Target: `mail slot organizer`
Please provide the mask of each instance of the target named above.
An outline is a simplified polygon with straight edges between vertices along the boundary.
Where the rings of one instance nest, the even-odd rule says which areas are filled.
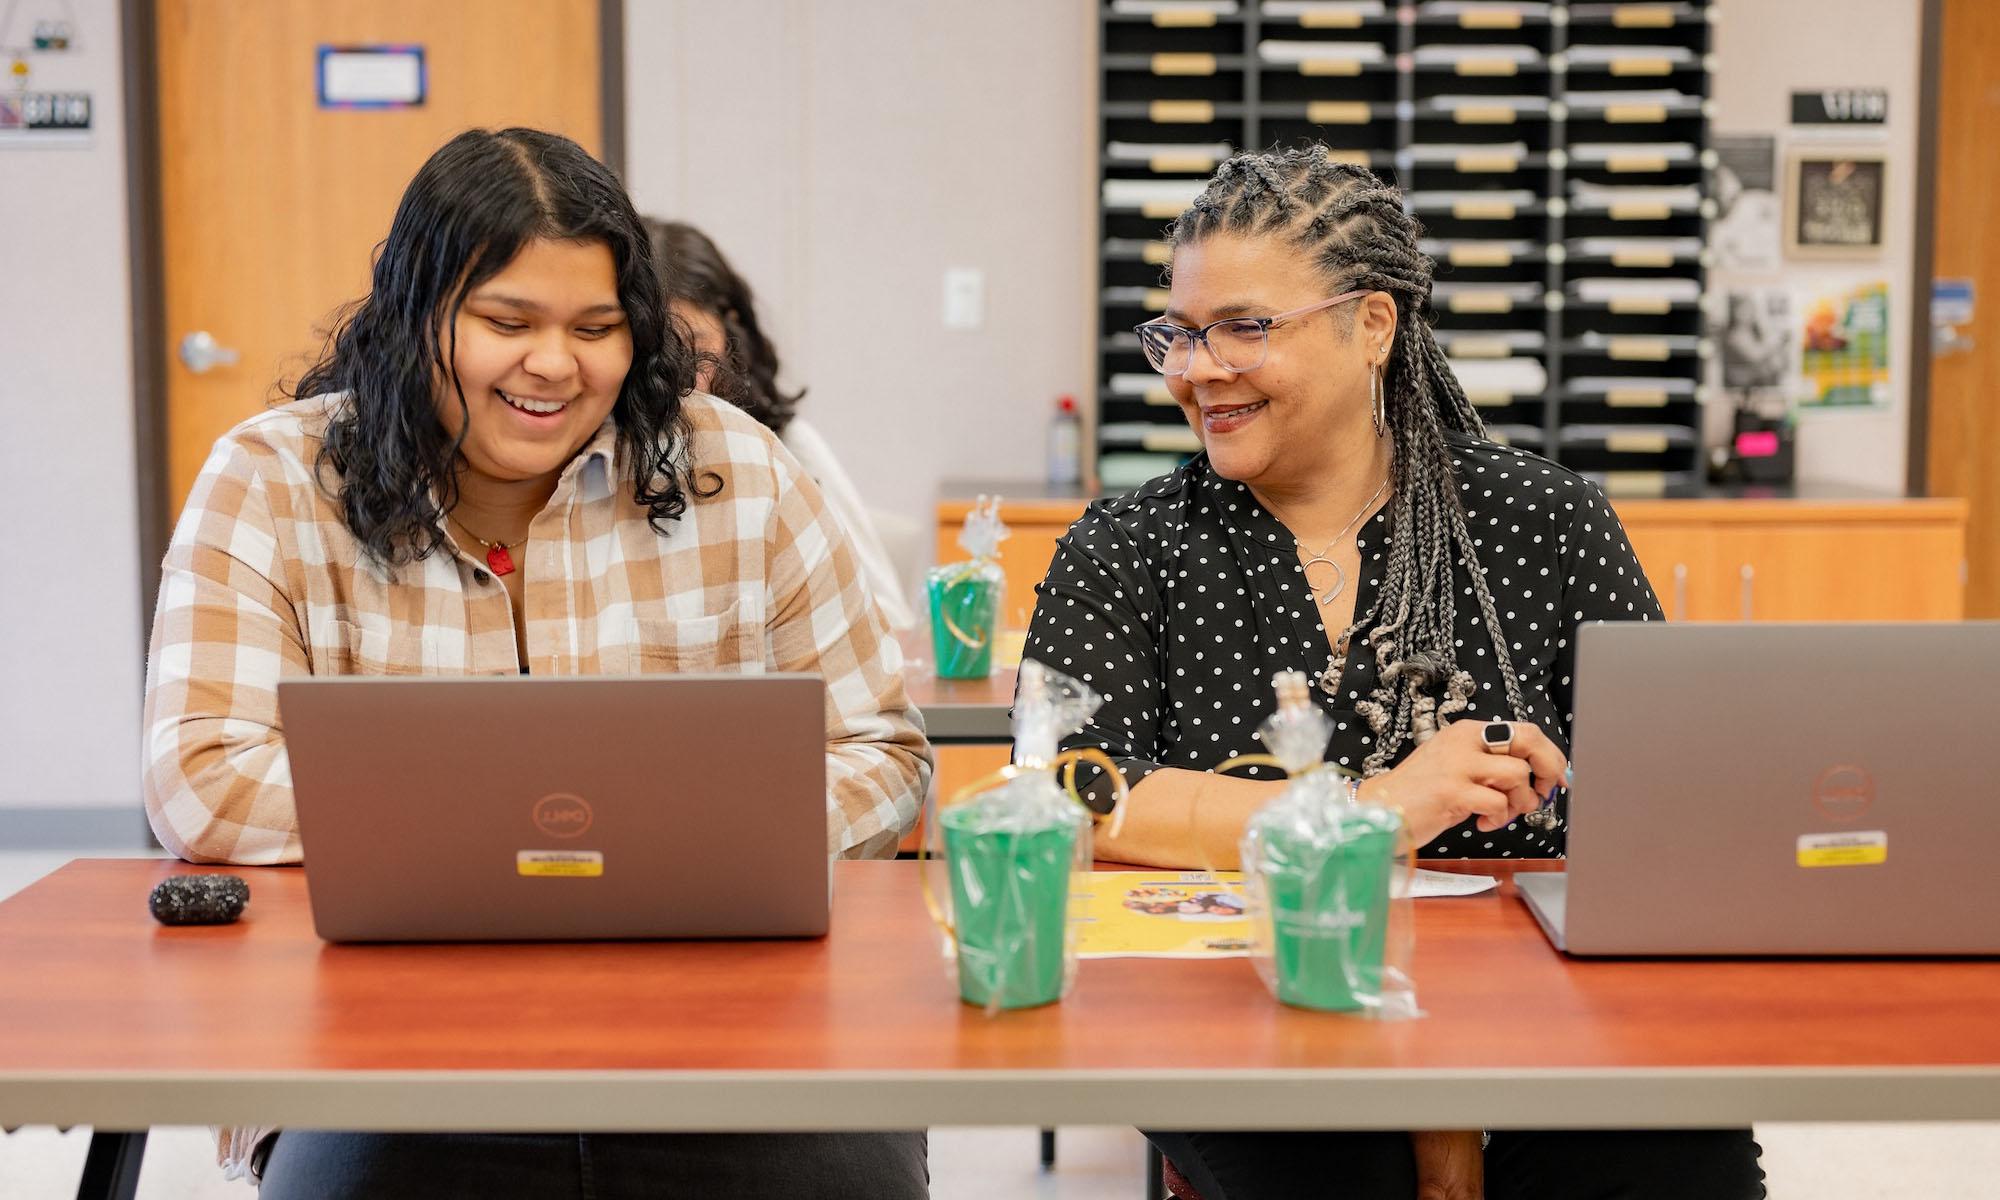
[[[1708,3],[1538,3],[1495,0],[1105,0],[1101,7],[1100,263],[1096,462],[1102,487],[1118,491],[1171,469],[1200,447],[1130,330],[1167,309],[1165,227],[1197,196],[1217,164],[1237,150],[1317,141],[1399,185],[1427,232],[1421,249],[1436,261],[1434,312],[1439,340],[1495,438],[1562,462],[1625,494],[1673,495],[1702,481],[1701,411],[1710,345],[1704,333],[1710,167],[1711,7]]]

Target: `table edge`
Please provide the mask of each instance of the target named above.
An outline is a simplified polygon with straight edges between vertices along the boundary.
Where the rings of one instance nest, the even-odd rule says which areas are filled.
[[[1200,1108],[1203,1127],[1385,1129],[1420,1127],[1548,1128],[1705,1128],[1771,1121],[2000,1121],[2000,1063],[1956,1066],[1387,1069],[1257,1069],[818,1071],[0,1071],[0,1124],[87,1124],[102,1128],[231,1124],[379,1130],[544,1130],[560,1127],[593,1130],[825,1130],[833,1113],[842,1129],[1001,1125],[1133,1125],[1170,1128],[1188,1118],[1190,1094],[1209,1098]]]

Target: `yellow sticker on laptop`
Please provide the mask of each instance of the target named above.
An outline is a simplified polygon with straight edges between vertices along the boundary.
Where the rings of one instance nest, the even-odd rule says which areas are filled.
[[[1848,831],[1844,832],[1800,835],[1797,840],[1797,862],[1800,867],[1829,867],[1879,865],[1887,860],[1887,831]]]
[[[603,853],[593,851],[524,851],[517,852],[517,874],[526,877],[596,878],[603,875]]]

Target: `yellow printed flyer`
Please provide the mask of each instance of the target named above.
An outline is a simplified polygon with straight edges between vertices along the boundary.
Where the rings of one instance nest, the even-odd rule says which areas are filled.
[[[1250,935],[1240,872],[1139,871],[1135,872],[1096,872],[1075,876],[1072,910],[1077,916],[1077,953],[1080,958],[1135,957],[1192,958],[1242,957],[1248,954]]]

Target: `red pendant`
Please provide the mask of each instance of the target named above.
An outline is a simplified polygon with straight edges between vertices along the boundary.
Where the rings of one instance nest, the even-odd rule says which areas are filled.
[[[515,572],[516,566],[506,547],[498,544],[489,547],[486,556],[486,561],[489,567],[496,576],[504,576]]]

